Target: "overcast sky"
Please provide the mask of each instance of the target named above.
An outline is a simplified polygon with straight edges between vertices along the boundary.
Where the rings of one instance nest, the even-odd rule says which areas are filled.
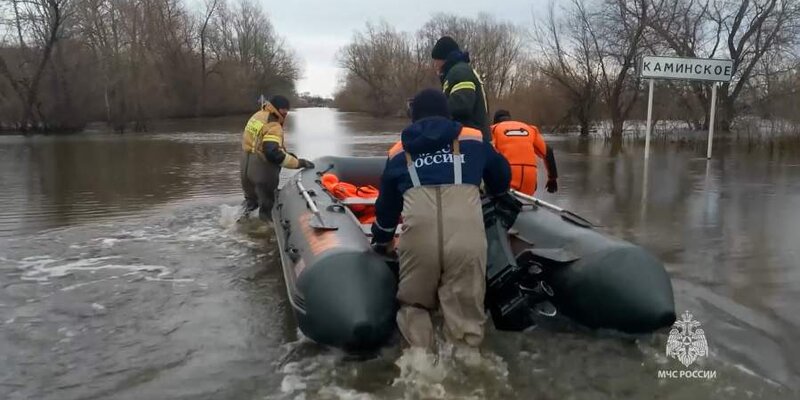
[[[342,72],[336,65],[336,54],[339,48],[347,44],[355,31],[364,29],[366,22],[377,22],[384,20],[399,30],[411,32],[416,31],[435,13],[443,12],[472,17],[481,12],[492,14],[499,20],[511,22],[520,25],[530,25],[533,13],[546,12],[548,0],[401,0],[284,0],[280,2],[261,0],[278,32],[302,59],[304,76],[298,83],[298,92],[310,92],[317,95],[332,96]]]

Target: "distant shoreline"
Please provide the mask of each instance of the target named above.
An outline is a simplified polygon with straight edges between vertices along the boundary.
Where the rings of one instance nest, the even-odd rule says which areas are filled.
[[[26,132],[4,127],[0,124],[0,136],[68,136],[89,133],[104,133],[120,135],[148,133],[148,131],[138,132],[131,129],[127,129],[122,133],[117,132],[105,121],[94,121],[87,124],[82,129],[64,129],[40,130],[31,130]],[[157,124],[173,121],[208,120],[231,118],[237,117],[246,118],[252,114],[251,112],[241,112],[221,115],[205,116],[183,116],[159,118],[154,118],[146,122]],[[334,109],[336,107],[326,106],[303,105],[293,109],[318,108],[329,108]],[[254,108],[253,112],[257,111]]]
[[[735,130],[728,132],[716,130],[714,139],[764,143],[800,140],[800,126],[784,121],[743,118]],[[90,123],[80,130],[67,130],[35,131],[23,132],[11,130],[0,130],[0,137],[17,136],[70,136],[82,134],[123,135],[132,135],[159,132],[163,126],[184,121],[210,121],[234,118],[246,119],[250,112],[202,117],[178,117],[154,119],[147,121],[151,128],[141,133],[129,129],[122,133],[115,132],[104,120]],[[655,141],[693,143],[707,141],[707,130],[686,129],[685,123],[677,121],[661,121],[654,128],[651,138]],[[550,138],[598,140],[612,141],[607,123],[601,122],[592,129],[588,137],[581,137],[576,127],[567,127],[557,132],[553,132],[554,127],[540,126],[541,132]],[[629,120],[621,138],[621,142],[643,142],[645,138],[645,123],[640,120]],[[293,109],[332,109],[340,113],[355,114],[370,118],[400,120],[407,119],[398,116],[374,117],[367,112],[355,111],[339,111],[336,107],[305,105]]]

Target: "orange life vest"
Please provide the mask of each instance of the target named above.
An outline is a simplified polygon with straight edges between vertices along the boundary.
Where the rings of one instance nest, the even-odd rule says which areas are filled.
[[[377,198],[379,194],[379,190],[373,186],[369,185],[358,187],[350,183],[339,181],[338,177],[331,173],[326,173],[321,178],[322,185],[335,197],[340,200],[344,200],[350,198],[364,198],[368,199]],[[371,224],[375,219],[375,206],[366,204],[354,204],[348,206],[362,224]]]
[[[537,157],[544,159],[547,151],[546,145],[540,132],[536,127],[519,121],[504,121],[491,126],[493,144],[497,151],[507,159],[511,167],[512,174],[511,187],[521,192],[532,195],[535,191],[537,186]]]

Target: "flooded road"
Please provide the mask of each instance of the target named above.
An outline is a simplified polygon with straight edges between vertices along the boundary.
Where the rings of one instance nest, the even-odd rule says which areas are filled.
[[[559,193],[542,197],[595,220],[608,232],[646,247],[664,261],[674,283],[677,312],[690,311],[703,327],[711,354],[693,367],[716,371],[715,379],[658,379],[658,370],[682,369],[682,365],[664,354],[667,332],[631,339],[612,334],[538,329],[524,334],[490,332],[485,346],[486,358],[479,368],[466,369],[443,360],[449,371],[443,383],[424,385],[400,373],[413,360],[399,359],[400,351],[391,347],[375,360],[357,361],[308,342],[299,334],[286,295],[272,233],[258,225],[239,227],[234,223],[241,199],[238,177],[239,135],[243,118],[164,122],[153,133],[134,135],[90,133],[66,137],[0,137],[0,399],[326,399],[479,398],[600,399],[800,399],[800,351],[794,342],[800,337],[800,245],[800,147],[715,143],[715,160],[704,160],[705,144],[656,143],[646,169],[639,145],[627,144],[620,150],[605,142],[549,138],[559,163]],[[384,121],[322,109],[301,109],[289,116],[289,149],[308,159],[328,154],[380,155],[389,147],[403,121]]]

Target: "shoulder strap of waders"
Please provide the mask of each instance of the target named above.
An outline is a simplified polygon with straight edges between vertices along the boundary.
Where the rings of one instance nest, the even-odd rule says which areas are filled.
[[[407,166],[410,177],[411,178],[413,187],[417,187],[421,186],[419,178],[413,161],[409,153],[405,150],[405,157],[407,162]]]
[[[462,158],[460,150],[460,143],[457,137],[453,142],[453,158],[454,180],[454,184],[461,185],[463,180],[462,177]]]

